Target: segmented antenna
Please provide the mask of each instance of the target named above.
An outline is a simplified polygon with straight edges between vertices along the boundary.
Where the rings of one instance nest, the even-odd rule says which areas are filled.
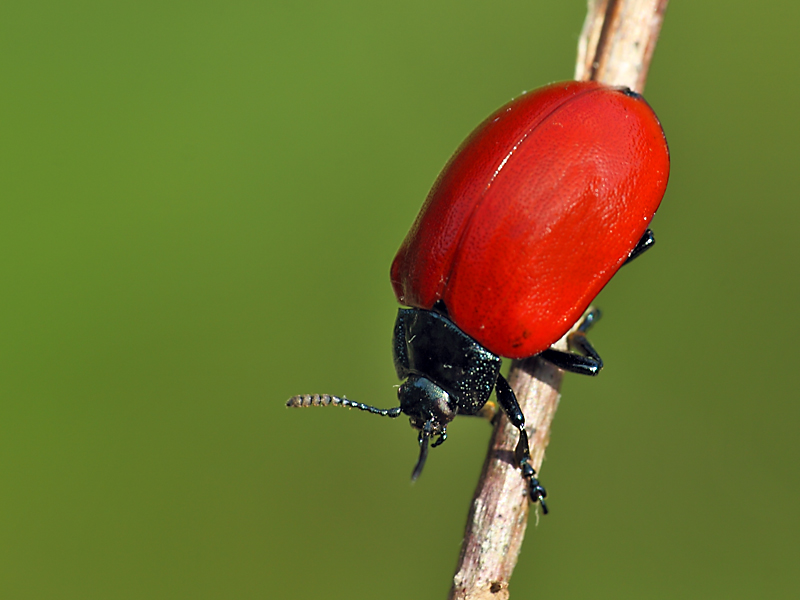
[[[401,408],[397,407],[389,409],[381,409],[341,397],[334,396],[326,394],[308,394],[304,395],[298,395],[291,398],[286,402],[286,407],[329,406],[327,405],[340,406],[350,408],[354,408],[374,414],[395,418],[402,414]]]

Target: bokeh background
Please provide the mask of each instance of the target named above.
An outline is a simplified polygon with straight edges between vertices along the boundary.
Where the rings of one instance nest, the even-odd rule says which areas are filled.
[[[457,420],[414,487],[408,481],[416,455],[415,433],[404,423],[339,409],[287,411],[283,401],[295,393],[330,392],[386,407],[396,404],[389,338],[397,307],[388,280],[388,266],[438,171],[461,140],[483,117],[521,91],[572,76],[584,1],[228,2],[6,2],[0,14],[0,598],[444,598],[450,586],[466,513],[491,430],[484,421]],[[512,597],[605,598],[796,598],[800,592],[798,395],[796,366],[800,167],[797,2],[708,1],[671,3],[645,94],[661,118],[673,152],[672,180],[654,225],[658,246],[614,280],[597,301],[606,314],[591,336],[607,367],[595,381],[568,376],[543,473],[553,513],[530,528],[511,588]]]

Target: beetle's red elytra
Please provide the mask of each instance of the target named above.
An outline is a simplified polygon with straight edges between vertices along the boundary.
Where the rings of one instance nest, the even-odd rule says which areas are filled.
[[[567,82],[550,85],[518,97],[491,115],[466,139],[441,172],[391,267],[391,281],[400,304],[430,310],[437,301],[443,301],[453,321],[465,332],[494,353],[515,359],[537,354],[559,339],[575,322],[627,258],[646,230],[665,192],[669,171],[669,154],[663,130],[654,112],[639,94],[593,82]]]

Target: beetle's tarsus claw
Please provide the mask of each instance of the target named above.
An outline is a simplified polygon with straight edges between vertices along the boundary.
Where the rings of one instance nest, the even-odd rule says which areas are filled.
[[[543,515],[547,515],[549,511],[548,510],[546,503],[541,497],[539,500]]]
[[[547,495],[546,489],[544,488],[536,477],[536,471],[529,462],[528,458],[522,460],[520,466],[523,478],[527,480],[528,484],[528,496],[532,504],[538,503],[541,505],[543,514],[548,514],[548,509],[544,499]]]

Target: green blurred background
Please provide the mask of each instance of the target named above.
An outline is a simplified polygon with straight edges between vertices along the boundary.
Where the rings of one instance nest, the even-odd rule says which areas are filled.
[[[423,477],[411,487],[408,476],[416,457],[415,433],[404,423],[337,409],[288,411],[283,401],[295,393],[330,392],[382,406],[396,405],[389,341],[396,308],[387,273],[391,260],[441,166],[467,133],[490,112],[523,90],[572,76],[576,43],[585,13],[584,1],[408,2],[397,4],[350,0],[342,2],[7,2],[0,11],[0,188],[2,195],[0,226],[0,598],[444,598],[449,587],[468,506],[491,429],[479,420],[455,421],[447,444],[433,452]],[[662,120],[674,157],[671,183],[655,224],[657,248],[621,274],[597,299],[606,316],[592,336],[607,365],[596,381],[568,376],[543,474],[553,513],[530,529],[511,588],[513,598],[796,598],[800,592],[798,396],[792,344],[798,339],[799,110],[797,2],[672,2],[645,93]]]

